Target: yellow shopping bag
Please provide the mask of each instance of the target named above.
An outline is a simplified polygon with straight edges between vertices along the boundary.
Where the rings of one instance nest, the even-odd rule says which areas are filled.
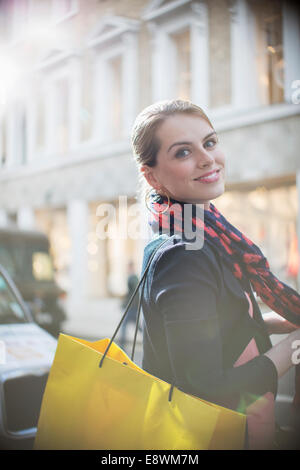
[[[142,282],[142,295],[145,285],[145,277],[157,249],[151,255],[140,281],[131,297],[121,320],[112,338],[92,342],[61,334],[59,338],[56,352],[47,383],[42,403],[34,449],[59,449],[78,450],[83,449],[134,450],[243,449],[246,424],[246,416],[187,394],[141,369],[133,361],[134,350],[141,307],[141,295],[139,303],[135,334],[131,359],[112,341],[116,335]]]
[[[109,343],[108,339],[91,342],[65,335],[60,335],[54,360],[49,376],[43,399],[34,449],[86,449],[133,450],[216,449],[242,449],[244,445],[245,415],[221,407],[174,389],[171,400],[169,400],[170,385],[139,368],[116,344],[112,343],[101,368],[99,363]]]

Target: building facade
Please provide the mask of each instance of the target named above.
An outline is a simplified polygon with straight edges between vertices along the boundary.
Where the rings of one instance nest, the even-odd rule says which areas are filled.
[[[130,131],[136,115],[146,106],[157,100],[175,98],[189,99],[202,107],[214,125],[227,158],[227,192],[215,202],[225,216],[257,243],[270,261],[271,268],[282,280],[299,289],[300,183],[300,14],[296,2],[285,0],[168,0],[43,0],[3,0],[0,4],[2,82],[0,92],[0,224],[39,229],[49,234],[59,281],[69,292],[70,311],[74,313],[89,300],[118,296],[125,294],[127,265],[131,259],[139,272],[145,240],[135,224],[144,217],[137,204],[138,171],[135,165],[130,144]]]

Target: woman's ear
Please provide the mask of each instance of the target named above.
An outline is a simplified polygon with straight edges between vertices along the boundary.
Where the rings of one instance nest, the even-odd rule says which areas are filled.
[[[140,169],[140,170],[150,186],[151,186],[158,191],[159,190],[161,190],[161,185],[157,179],[153,168],[146,165],[143,165]]]

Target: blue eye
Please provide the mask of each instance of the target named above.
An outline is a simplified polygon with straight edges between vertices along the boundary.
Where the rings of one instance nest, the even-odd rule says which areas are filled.
[[[217,142],[217,140],[215,139],[209,139],[209,140],[205,142],[204,146],[207,147],[213,147]],[[206,145],[210,143],[213,145]]]
[[[181,158],[189,155],[190,154],[190,150],[185,148],[181,148],[183,149],[178,150],[175,155],[176,157]]]

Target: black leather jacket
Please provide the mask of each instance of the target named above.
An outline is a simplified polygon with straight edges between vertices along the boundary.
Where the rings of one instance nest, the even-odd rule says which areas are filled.
[[[143,358],[142,367],[153,375],[175,385],[183,391],[224,406],[235,409],[238,402],[239,411],[244,412],[249,403],[268,392],[272,392],[276,397],[278,378],[277,371],[272,361],[262,354],[272,347],[261,313],[250,286],[247,290],[251,297],[254,313],[253,318],[248,314],[249,304],[242,285],[234,276],[219,254],[218,250],[205,242],[201,250],[186,250],[186,242],[173,235],[156,253],[148,272],[142,302],[144,320],[143,337]],[[234,364],[252,338],[256,340],[260,355],[243,365],[235,368]],[[153,240],[145,248],[144,253],[143,270],[152,252],[162,240],[163,235]]]

